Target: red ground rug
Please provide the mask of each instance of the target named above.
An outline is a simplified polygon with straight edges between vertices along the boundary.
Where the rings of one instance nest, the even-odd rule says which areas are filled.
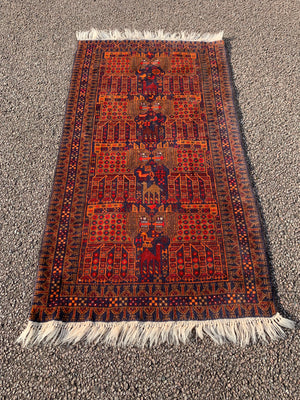
[[[92,31],[78,33],[79,42],[73,70],[62,139],[39,261],[38,275],[28,326],[18,339],[25,345],[43,342],[60,343],[75,343],[82,339],[93,343],[98,341],[113,345],[154,345],[162,342],[175,343],[184,342],[194,334],[201,339],[205,333],[220,344],[229,341],[244,345],[259,338],[274,339],[285,336],[281,326],[292,328],[294,323],[281,317],[275,307],[258,212],[249,179],[236,117],[224,42],[221,34],[202,35],[126,32],[125,33]]]

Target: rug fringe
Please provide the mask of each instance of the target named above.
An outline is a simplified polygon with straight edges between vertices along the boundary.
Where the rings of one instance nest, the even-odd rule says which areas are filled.
[[[164,30],[159,30],[154,32],[148,31],[141,31],[125,29],[123,32],[116,30],[111,31],[97,30],[93,28],[89,31],[76,32],[77,40],[155,40],[178,41],[185,41],[210,42],[222,40],[223,36],[223,31],[216,33],[205,33],[203,34],[194,32],[188,33],[184,32],[172,33],[162,31]]]
[[[156,322],[123,321],[123,322],[89,322],[66,323],[59,321],[51,321],[44,323],[29,322],[26,328],[16,341],[26,347],[43,343],[50,343],[55,345],[64,344],[75,344],[81,340],[85,340],[89,343],[96,343],[100,342],[112,346],[116,346],[123,347],[131,345],[141,347],[149,346],[150,347],[163,343],[173,344],[186,343],[189,339],[194,329],[197,338],[203,339],[204,334],[208,335],[212,340],[218,344],[222,344],[229,342],[242,346],[253,343],[260,339],[264,341],[281,339],[285,337],[285,333],[281,327],[292,329],[296,326],[294,322],[283,317],[279,313],[269,318],[246,318],[204,321],[178,321]]]

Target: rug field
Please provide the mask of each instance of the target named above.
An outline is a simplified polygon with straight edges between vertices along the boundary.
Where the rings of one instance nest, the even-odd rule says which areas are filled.
[[[144,32],[105,32],[92,30],[78,34],[78,46],[73,69],[62,138],[39,260],[38,273],[28,326],[17,340],[25,346],[42,342],[73,344],[83,339],[91,343],[102,342],[112,345],[135,345],[139,346],[185,342],[194,334],[201,339],[206,334],[219,344],[229,341],[242,345],[261,339],[276,339],[286,335],[281,327],[292,328],[294,323],[282,317],[276,309],[258,212],[249,178],[234,105],[229,68],[222,34],[171,34]]]

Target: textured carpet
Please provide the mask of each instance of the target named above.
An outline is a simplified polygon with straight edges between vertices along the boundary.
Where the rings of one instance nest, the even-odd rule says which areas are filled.
[[[93,26],[107,29],[122,28],[206,31],[224,30],[231,56],[245,147],[257,196],[261,205],[269,254],[282,308],[282,314],[295,320],[299,319],[299,257],[297,253],[298,208],[297,203],[297,175],[299,135],[297,129],[298,98],[297,91],[297,15],[299,11],[297,2],[267,1],[215,1],[205,2],[176,0],[168,3],[161,1],[87,1],[83,4],[79,1],[38,1],[14,2],[3,0],[0,6],[1,15],[0,84],[2,99],[0,106],[1,132],[0,156],[1,160],[1,259],[0,360],[1,368],[0,399],[161,399],[300,399],[297,385],[300,347],[298,331],[289,332],[287,340],[269,345],[261,344],[243,349],[226,346],[221,348],[206,342],[194,342],[180,348],[164,346],[158,350],[109,350],[100,346],[87,349],[80,346],[73,348],[22,349],[13,342],[24,325],[32,297],[38,256],[61,134],[73,57],[77,46],[75,31],[87,29]]]

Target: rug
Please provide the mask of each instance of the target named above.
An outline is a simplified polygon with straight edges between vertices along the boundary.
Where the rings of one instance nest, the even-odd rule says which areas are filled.
[[[43,342],[75,344],[81,339],[91,343],[102,342],[111,345],[150,346],[165,342],[175,344],[186,341],[194,335],[200,339],[206,334],[219,344],[230,342],[245,345],[260,338],[264,340],[285,337],[283,327],[292,328],[294,323],[280,316],[275,305],[259,216],[248,174],[235,111],[227,57],[222,34],[167,34],[163,32],[105,32],[93,30],[78,33],[78,46],[73,69],[62,138],[39,260],[37,280],[28,325],[18,339],[24,346]]]

